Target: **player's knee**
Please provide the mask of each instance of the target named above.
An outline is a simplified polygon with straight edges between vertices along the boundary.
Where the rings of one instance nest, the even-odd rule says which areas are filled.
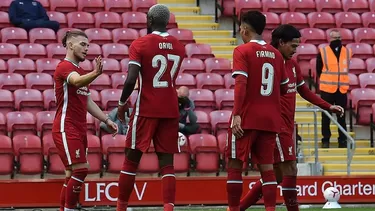
[[[242,169],[243,167],[243,161],[239,160],[240,159],[235,159],[229,158],[228,161],[228,168],[237,169]]]
[[[174,164],[174,154],[166,153],[161,153],[157,152],[156,155],[157,153],[159,164],[159,166],[161,169],[166,166],[173,166]]]
[[[281,184],[283,179],[283,175],[281,170],[279,164],[274,164],[274,169],[276,180],[278,184]]]
[[[75,180],[80,183],[83,184],[85,179],[88,174],[88,168],[75,168],[72,173],[71,179]],[[73,192],[78,193],[82,192],[81,191],[82,185],[75,185],[77,186],[73,186]]]
[[[283,170],[283,175],[288,176],[297,176],[298,170],[296,161],[288,161],[284,162],[282,166],[283,166],[282,172]]]
[[[136,149],[134,149],[126,148],[125,150],[125,154],[128,160],[129,160],[135,163],[139,163],[141,159],[143,153],[140,151]]]

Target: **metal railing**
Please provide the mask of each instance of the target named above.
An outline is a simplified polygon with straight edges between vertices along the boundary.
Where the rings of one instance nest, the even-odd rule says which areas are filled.
[[[336,124],[339,129],[347,138],[347,175],[350,175],[351,171],[351,163],[354,155],[355,149],[355,142],[353,138],[337,121],[328,111],[316,107],[312,108],[296,108],[296,112],[311,112],[313,113],[314,121],[314,144],[315,154],[314,152],[315,158],[315,164],[317,164],[319,160],[319,152],[318,154],[319,144],[318,135],[317,118],[318,112],[322,112],[335,124]]]

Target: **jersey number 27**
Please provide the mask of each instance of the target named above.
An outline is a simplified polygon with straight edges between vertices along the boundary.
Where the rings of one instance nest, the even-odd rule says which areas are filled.
[[[156,88],[164,88],[169,87],[168,81],[161,81],[162,76],[163,76],[168,68],[168,61],[172,61],[174,63],[173,64],[170,70],[170,74],[172,81],[177,70],[179,62],[180,62],[180,56],[175,55],[171,54],[167,54],[167,59],[165,56],[161,55],[155,55],[152,60],[152,64],[153,68],[159,68],[158,72],[155,75],[153,79],[153,87]]]
[[[260,92],[262,96],[269,96],[271,95],[273,91],[274,77],[274,67],[269,63],[264,63],[262,67],[262,84]]]

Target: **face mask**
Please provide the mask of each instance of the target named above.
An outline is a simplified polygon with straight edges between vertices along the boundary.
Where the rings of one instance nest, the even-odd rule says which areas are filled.
[[[334,47],[332,48],[340,47],[342,44],[341,40],[333,40],[335,41],[331,41],[330,46]]]

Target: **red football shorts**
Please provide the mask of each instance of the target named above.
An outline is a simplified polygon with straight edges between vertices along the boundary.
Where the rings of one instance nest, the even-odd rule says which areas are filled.
[[[296,150],[295,141],[293,138],[293,131],[282,130],[277,136],[276,139],[276,146],[274,151],[275,163],[278,163],[286,161],[295,161],[296,159]]]
[[[66,132],[53,132],[52,134],[54,142],[58,151],[58,153],[65,167],[67,167],[73,164],[83,163],[87,163],[87,135],[85,134],[74,134]]]
[[[156,152],[169,153],[175,153],[179,152],[178,136],[179,124],[179,118],[154,118],[138,116],[132,115],[129,122],[129,126],[128,131],[126,137],[126,148],[136,149],[146,153],[150,146],[152,140],[154,145]]]
[[[228,132],[226,152],[226,156],[229,158],[242,160],[243,162],[247,162],[250,152],[251,154],[251,162],[255,164],[274,164],[274,152],[276,133],[267,131],[255,130],[244,130],[244,134],[242,138],[237,139],[232,133],[231,127],[230,129],[229,127]]]

